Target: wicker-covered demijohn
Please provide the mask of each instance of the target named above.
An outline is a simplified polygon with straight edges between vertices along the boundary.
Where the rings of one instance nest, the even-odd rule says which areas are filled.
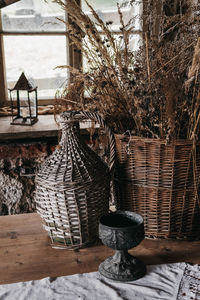
[[[145,231],[146,236],[157,238],[200,239],[200,203],[199,198],[200,150],[199,143],[193,146],[193,142],[188,140],[177,140],[167,145],[165,140],[153,139],[122,135],[116,135],[116,165],[117,175],[115,187],[117,198],[118,209],[133,211],[142,215],[144,219]]]
[[[44,226],[48,233],[52,241],[52,247],[69,248],[79,248],[93,243],[98,235],[98,226],[99,218],[104,214],[108,212],[109,206],[110,190],[111,172],[114,162],[114,137],[100,116],[94,113],[80,112],[82,113],[72,112],[65,112],[60,115],[62,130],[62,135],[61,140],[57,148],[51,156],[49,156],[36,175],[36,198],[37,210],[43,220]],[[88,147],[79,132],[79,121],[85,118],[94,120],[102,125],[109,138],[110,152],[110,159],[108,165],[93,151]]]

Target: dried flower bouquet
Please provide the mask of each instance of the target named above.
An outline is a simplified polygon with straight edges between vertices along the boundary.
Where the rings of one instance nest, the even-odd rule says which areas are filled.
[[[85,14],[75,0],[66,1],[54,0],[69,14],[68,32],[71,44],[74,48],[74,52],[81,52],[87,62],[87,69],[68,67],[71,73],[71,79],[61,96],[57,100],[57,108],[61,104],[67,107],[70,103],[74,109],[79,109],[100,112],[114,131],[118,133],[123,133],[129,130],[131,134],[143,137],[160,138],[169,141],[176,139],[199,139],[200,111],[199,107],[200,99],[200,89],[199,85],[200,77],[200,34],[199,5],[187,0],[172,5],[170,0],[161,0],[162,8],[159,17],[159,31],[155,39],[152,32],[152,21],[155,17],[155,7],[159,1],[145,0],[142,19],[149,29],[143,35],[143,41],[140,49],[136,52],[130,49],[130,37],[134,28],[135,16],[125,23],[121,7],[117,5],[120,24],[120,33],[117,37],[111,30],[112,20],[104,23],[90,4],[86,1],[92,17]],[[137,0],[131,0],[128,5],[139,5],[141,1]],[[173,7],[174,12],[169,11]]]

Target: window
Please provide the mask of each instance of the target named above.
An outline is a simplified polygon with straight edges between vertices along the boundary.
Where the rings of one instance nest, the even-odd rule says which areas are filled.
[[[67,71],[64,69],[56,69],[57,66],[68,64],[68,42],[66,32],[65,24],[56,20],[56,17],[65,18],[64,12],[58,5],[40,0],[21,0],[1,10],[2,27],[1,36],[1,45],[2,55],[4,62],[0,77],[4,76],[4,85],[1,84],[0,95],[1,101],[7,99],[7,88],[12,88],[23,71],[29,79],[33,79],[38,89],[38,97],[44,103],[55,97],[56,90],[63,85],[67,77]]]
[[[65,24],[56,20],[56,17],[62,18],[66,17],[63,10],[57,5],[50,1],[46,3],[42,0],[20,0],[20,1],[2,9],[1,12],[2,28],[0,34],[0,77],[1,81],[0,90],[0,105],[8,103],[7,92],[7,88],[12,88],[23,71],[29,79],[33,79],[38,87],[38,92],[39,104],[48,103],[54,99],[56,90],[66,83],[68,76],[66,69],[56,69],[57,66],[71,63],[76,66],[77,62],[77,57],[74,58],[68,47],[68,41]],[[120,26],[119,17],[117,11],[117,4],[118,0],[89,0],[89,3],[94,7],[101,18],[105,21],[113,21],[112,25],[112,29],[116,36],[120,33],[119,24]],[[135,5],[137,6],[122,8],[125,21],[132,16],[140,14],[141,9],[140,5]],[[137,49],[140,38],[141,30],[139,20],[131,36],[131,42],[133,49]],[[83,0],[82,7],[87,14],[91,14],[87,6]],[[80,63],[81,58],[79,54],[78,59]]]
[[[89,2],[91,5],[96,11],[99,16],[105,23],[111,21],[112,21],[111,29],[115,34],[116,32],[116,38],[121,33],[120,30],[120,22],[119,15],[117,9],[117,3],[122,4],[127,1],[121,0],[90,0]],[[142,6],[140,0],[137,0],[135,4],[131,6],[127,4],[127,5],[121,8],[121,10],[123,14],[124,23],[126,24],[132,17],[134,20],[134,24],[135,26],[132,32],[132,34],[130,38],[130,44],[132,45],[132,49],[137,49],[140,43],[140,37],[142,32],[140,18]],[[91,14],[89,9],[85,2],[83,1],[82,7],[84,12],[90,16]]]

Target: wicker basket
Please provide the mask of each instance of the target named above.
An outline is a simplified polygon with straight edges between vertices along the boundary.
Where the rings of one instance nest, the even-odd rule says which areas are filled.
[[[44,222],[44,227],[47,231],[52,241],[52,247],[57,248],[79,248],[85,246],[94,242],[98,235],[98,223],[99,219],[103,214],[107,213],[109,208],[110,188],[111,173],[113,168],[115,151],[114,150],[114,137],[99,115],[92,113],[84,113],[66,112],[61,115],[62,137],[60,143],[55,151],[45,162],[41,167],[36,176],[36,198],[37,210]],[[97,121],[103,127],[109,138],[110,151],[109,166],[107,166],[99,156],[86,145],[79,132],[79,125],[78,121],[86,118]]]
[[[119,209],[134,211],[142,215],[144,219],[146,236],[158,238],[160,237],[167,238],[196,239],[200,239],[200,214],[198,194],[199,191],[198,176],[200,169],[200,153],[199,146],[193,147],[192,142],[185,140],[179,140],[172,144],[166,145],[165,140],[149,139],[119,135],[115,135],[117,156],[116,165],[116,175],[115,188],[117,196],[117,205]],[[196,164],[196,168],[192,167]]]

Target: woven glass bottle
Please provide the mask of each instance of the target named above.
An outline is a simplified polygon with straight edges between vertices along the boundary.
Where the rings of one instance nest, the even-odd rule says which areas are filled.
[[[113,168],[115,151],[114,138],[112,134],[100,116],[94,113],[80,112],[65,112],[60,115],[60,122],[62,129],[62,135],[61,140],[57,148],[54,152],[44,163],[38,171],[36,175],[36,198],[37,210],[43,220],[45,230],[47,230],[52,242],[52,247],[57,248],[80,248],[89,244],[93,243],[98,235],[98,226],[99,218],[104,214],[108,212],[109,206],[110,191],[111,173]],[[109,139],[110,152],[109,163],[108,165],[92,150],[86,145],[79,132],[79,120],[86,119],[94,120],[104,127]]]

